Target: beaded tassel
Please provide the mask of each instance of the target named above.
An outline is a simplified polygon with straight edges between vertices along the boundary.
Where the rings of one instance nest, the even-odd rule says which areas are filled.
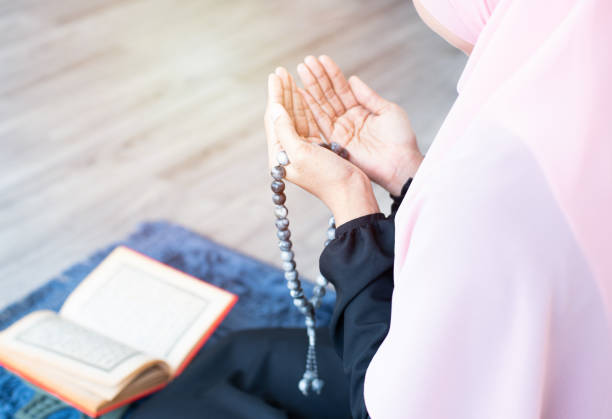
[[[273,179],[271,186],[275,208],[277,234],[282,264],[287,285],[294,304],[305,315],[305,323],[308,339],[308,347],[306,357],[305,371],[298,385],[299,390],[306,396],[312,391],[320,395],[325,382],[318,377],[318,368],[316,356],[316,340],[315,329],[316,325],[315,310],[321,305],[321,300],[325,294],[328,282],[326,278],[319,273],[311,300],[307,299],[301,286],[292,249],[291,234],[289,229],[288,210],[285,205],[286,197],[284,193],[285,185],[283,181],[286,173],[284,166],[289,165],[289,160],[285,151],[280,151],[277,156],[278,165],[272,168],[271,175]],[[332,215],[329,221],[325,246],[335,237],[335,222]],[[336,143],[332,143],[332,145],[322,144],[321,145],[335,152],[339,155],[346,158],[346,151]]]

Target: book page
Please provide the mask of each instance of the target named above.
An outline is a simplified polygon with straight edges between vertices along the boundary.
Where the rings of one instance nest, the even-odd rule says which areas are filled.
[[[143,367],[141,371],[136,370],[126,383],[112,387],[107,387],[67,373],[56,367],[46,364],[41,358],[30,357],[22,352],[6,351],[6,347],[0,347],[2,365],[34,384],[77,408],[90,416],[95,416],[97,412],[109,406],[159,387],[166,383],[170,377],[170,372],[166,364],[155,363],[149,366]]]
[[[177,369],[193,347],[234,300],[235,296],[209,284],[198,280],[126,248],[118,248],[94,270],[69,298],[62,308],[61,313],[76,322],[151,355],[165,360],[173,369]]]
[[[51,311],[37,311],[18,321],[0,334],[0,355],[7,353],[15,353],[31,361],[33,373],[36,373],[37,364],[45,365],[49,368],[55,368],[63,374],[111,388],[117,388],[127,382],[136,371],[155,361],[152,357],[122,343],[102,335],[90,329],[66,319]]]

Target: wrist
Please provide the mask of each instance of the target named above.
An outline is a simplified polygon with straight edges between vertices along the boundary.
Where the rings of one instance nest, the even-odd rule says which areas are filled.
[[[335,194],[329,201],[328,205],[334,216],[336,225],[338,226],[356,218],[371,214],[375,214],[380,212],[377,200],[374,195],[371,182],[363,172],[355,172],[343,185],[342,189]]]
[[[409,178],[413,178],[417,171],[424,157],[420,152],[417,151],[409,156],[401,162],[395,165],[392,173],[385,185],[381,185],[385,189],[393,196],[400,196],[402,188]]]

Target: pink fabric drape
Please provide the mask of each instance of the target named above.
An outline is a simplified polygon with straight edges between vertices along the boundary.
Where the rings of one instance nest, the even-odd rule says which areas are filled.
[[[608,0],[421,0],[424,7],[443,25],[475,46],[459,83],[459,96],[434,141],[396,217],[395,283],[390,331],[367,370],[365,389],[366,406],[372,418],[590,418],[612,418],[612,21],[612,3]]]

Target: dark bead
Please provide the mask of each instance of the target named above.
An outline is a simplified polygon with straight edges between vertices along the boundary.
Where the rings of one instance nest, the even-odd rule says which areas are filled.
[[[273,194],[273,200],[274,204],[279,205],[283,205],[286,200],[286,196],[282,193],[275,194],[277,193]]]
[[[286,172],[283,166],[278,165],[274,167],[273,167],[271,171],[271,176],[276,180],[280,180],[285,176]]]
[[[319,378],[315,378],[311,383],[311,387],[317,395],[320,395],[322,390],[324,386],[324,381]]]
[[[327,290],[323,287],[315,287],[313,291],[315,297],[322,297],[325,295],[326,291]]]
[[[288,209],[283,205],[276,205],[275,208],[275,214],[277,218],[286,218],[288,214]]]
[[[283,150],[281,150],[277,155],[277,160],[280,165],[285,166],[289,164],[290,162],[287,153]]]
[[[317,285],[324,287],[325,286],[328,284],[328,281],[322,274],[318,273],[316,281]]]
[[[284,261],[282,264],[283,269],[285,272],[289,272],[294,271],[296,267],[296,263],[293,261]]]
[[[283,181],[278,180],[274,180],[271,184],[271,190],[276,193],[280,193],[284,191],[285,187],[285,185]]]
[[[329,144],[325,143],[319,143],[320,146],[327,149],[331,150],[331,146]]]
[[[289,240],[281,240],[278,245],[281,251],[286,251],[291,249],[292,247],[292,242]]]
[[[315,375],[313,371],[307,369],[304,374],[304,378],[305,378],[310,381],[314,379],[315,377]]]
[[[285,230],[288,228],[289,224],[289,220],[286,218],[277,219],[275,223],[278,230]]]
[[[341,157],[346,158],[344,159],[348,158],[348,151],[339,144],[335,142],[332,142],[331,145],[331,150],[333,151]]]
[[[297,289],[293,290],[290,290],[290,296],[293,298],[301,298],[304,296],[303,291],[302,289]]]
[[[287,281],[287,287],[291,290],[301,289],[300,288],[300,282],[296,280],[291,280]]]
[[[327,231],[328,240],[333,240],[335,237],[335,228],[333,227],[329,227]]]
[[[310,381],[307,380],[303,378],[299,381],[298,386],[298,388],[300,391],[304,396],[308,396],[311,385]]]
[[[291,235],[290,230],[280,230],[278,231],[277,232],[277,236],[279,240],[284,241],[288,240],[289,239]]]

